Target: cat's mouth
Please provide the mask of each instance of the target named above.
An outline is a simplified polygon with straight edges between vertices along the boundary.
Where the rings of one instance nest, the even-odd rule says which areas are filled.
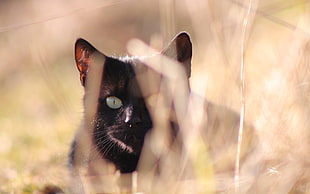
[[[113,142],[122,150],[130,154],[140,154],[143,144],[143,142],[144,136],[137,136],[132,134],[127,131],[125,134],[124,131],[115,132],[108,132],[108,135]]]
[[[110,135],[110,137],[112,140],[113,141],[123,150],[129,153],[134,153],[134,149],[133,148],[122,141],[116,138],[112,135]]]

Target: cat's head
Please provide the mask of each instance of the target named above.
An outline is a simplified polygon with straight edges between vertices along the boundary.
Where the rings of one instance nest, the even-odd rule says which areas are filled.
[[[87,125],[91,127],[93,144],[103,157],[111,161],[119,167],[121,171],[127,172],[135,169],[142,149],[145,135],[154,126],[150,114],[146,100],[145,92],[141,88],[141,79],[137,79],[137,67],[144,66],[139,57],[129,57],[121,58],[109,57],[99,51],[89,43],[82,39],[77,39],[75,47],[75,58],[78,70],[79,70],[81,83],[85,88],[84,105]],[[192,51],[192,47],[188,33],[182,32],[173,39],[166,49],[160,53],[164,55],[176,60],[184,69],[188,78],[190,77]],[[142,81],[150,85],[155,84],[146,77]],[[123,164],[118,164],[120,160],[126,160],[128,164],[122,167]]]

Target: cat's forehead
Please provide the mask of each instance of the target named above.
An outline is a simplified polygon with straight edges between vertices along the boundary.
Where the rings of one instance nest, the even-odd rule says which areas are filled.
[[[152,68],[148,65],[143,62],[147,59],[151,59],[152,60],[155,55],[157,54],[149,56],[137,57],[124,58],[127,62],[129,60],[133,68],[135,73],[135,77],[134,82],[136,85],[138,84],[141,91],[144,97],[148,97],[158,93],[163,80],[163,74],[159,73]]]
[[[117,75],[118,71],[124,79],[126,77],[130,79],[133,77],[136,77],[142,75],[140,74],[145,74],[150,71],[152,71],[149,66],[148,66],[142,62],[145,58],[151,58],[151,56],[142,57],[132,56],[126,56],[124,57],[112,57],[111,56],[112,60],[107,60],[107,62],[106,62],[109,67],[107,68],[111,68],[115,69],[113,70]]]
[[[146,66],[142,61],[142,59],[146,58],[150,58],[149,57],[145,57],[131,56],[123,56],[125,57],[116,58],[119,60],[129,65],[130,65],[130,67],[134,69],[135,73],[138,73],[142,71],[140,70],[146,70]]]
[[[109,92],[120,93],[131,93],[137,96],[144,96],[148,96],[152,93],[156,92],[159,88],[155,86],[159,84],[161,76],[157,73],[144,64],[140,59],[140,57],[123,57],[121,58],[107,57],[104,67],[103,77],[101,85],[103,89],[103,93]]]
[[[129,85],[133,88],[137,87],[137,84],[135,80],[135,73],[133,68],[133,64],[128,61],[123,61],[117,58],[109,57],[107,57],[105,62],[104,65],[102,76],[103,76],[101,83],[101,96],[114,95],[118,94],[127,93]]]

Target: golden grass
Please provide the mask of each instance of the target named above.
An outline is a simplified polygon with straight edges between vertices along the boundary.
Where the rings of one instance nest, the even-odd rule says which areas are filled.
[[[73,58],[73,45],[76,38],[83,37],[87,39],[108,55],[123,55],[126,51],[126,43],[133,38],[138,38],[146,42],[153,42],[156,48],[165,45],[178,31],[187,30],[193,39],[194,52],[193,61],[192,89],[209,100],[228,107],[240,113],[241,104],[241,83],[240,79],[241,47],[244,46],[245,120],[254,124],[262,147],[255,159],[261,161],[262,170],[251,174],[256,180],[252,183],[247,183],[254,193],[294,193],[293,189],[305,193],[309,192],[309,115],[309,15],[309,3],[305,0],[288,1],[284,0],[252,0],[252,9],[248,18],[247,13],[250,1],[217,0],[147,1],[112,1],[75,1],[69,2],[47,1],[5,1],[0,3],[0,86],[1,90],[0,101],[0,193],[36,193],[46,184],[55,184],[66,189],[68,173],[66,167],[68,150],[75,131],[79,125],[83,111],[81,106],[83,93]],[[187,182],[198,189],[196,193],[213,192],[215,177],[210,166],[205,166],[200,161],[208,161],[208,152],[202,159],[198,151],[207,149],[200,144],[194,144],[193,152],[190,152],[198,178],[196,183]],[[244,19],[248,20],[246,37],[242,32]],[[181,193],[177,185],[173,185],[167,190],[177,193]]]

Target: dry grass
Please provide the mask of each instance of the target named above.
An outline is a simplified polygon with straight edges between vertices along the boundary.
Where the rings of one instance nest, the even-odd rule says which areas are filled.
[[[191,82],[193,91],[218,104],[224,105],[238,112],[245,105],[245,121],[254,124],[262,148],[253,157],[262,168],[258,171],[247,171],[254,180],[248,179],[245,187],[251,186],[251,193],[268,193],[309,192],[309,151],[310,125],[308,117],[310,111],[309,94],[310,89],[309,58],[310,49],[309,44],[309,2],[305,0],[288,1],[284,0],[219,0],[149,1],[145,0],[103,1],[21,1],[0,1],[0,86],[1,90],[0,101],[0,193],[36,193],[46,184],[55,184],[66,189],[68,173],[66,169],[67,155],[73,134],[78,127],[82,116],[82,100],[83,90],[79,82],[78,73],[74,64],[73,47],[76,38],[83,37],[87,39],[108,55],[124,55],[127,51],[127,42],[134,37],[160,48],[178,32],[185,30],[191,34],[194,48],[193,71]],[[205,147],[198,143],[192,145],[189,157],[194,163],[197,180],[193,183],[189,181],[184,184],[188,188],[196,187],[197,193],[213,192],[215,179],[210,165],[203,165],[209,161],[208,154]],[[240,76],[242,57],[244,55],[244,105],[241,99],[242,93]],[[180,193],[180,185],[166,185],[171,192]],[[159,181],[155,184],[165,184]],[[146,187],[151,183],[145,182]],[[249,5],[251,9],[248,16]]]

